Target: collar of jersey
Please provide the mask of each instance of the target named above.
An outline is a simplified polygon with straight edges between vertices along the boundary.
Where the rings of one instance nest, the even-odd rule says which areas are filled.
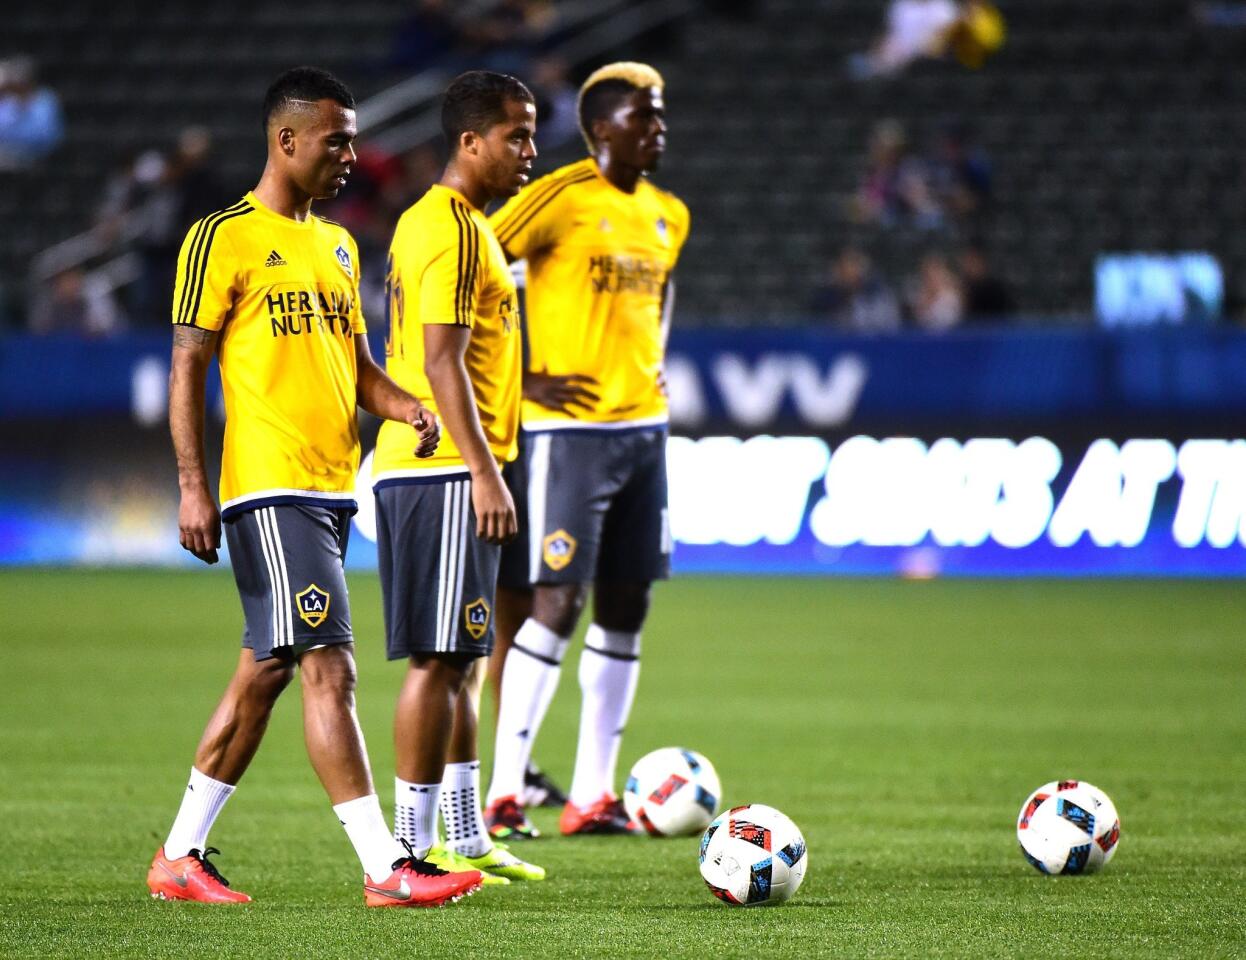
[[[436,183],[429,189],[436,189],[444,191],[459,200],[467,206],[470,212],[477,209],[465,196],[455,189],[440,183]]]
[[[309,212],[307,219],[301,222],[281,214],[264,205],[257,197],[254,192],[250,190],[243,199],[250,204],[257,212],[290,228],[303,230],[312,228],[314,224],[313,215]]]

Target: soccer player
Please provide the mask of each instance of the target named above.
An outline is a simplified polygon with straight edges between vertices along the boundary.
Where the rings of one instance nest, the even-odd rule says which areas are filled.
[[[391,246],[387,284],[389,300],[388,371],[400,385],[426,402],[443,419],[447,433],[434,457],[415,458],[396,423],[381,426],[374,462],[379,555],[389,659],[406,659],[408,666],[395,714],[396,780],[395,831],[420,855],[453,869],[475,868],[507,880],[543,880],[544,869],[522,861],[490,837],[482,819],[476,727],[483,658],[492,651],[494,598],[500,545],[516,535],[515,508],[499,468],[516,454],[522,351],[515,285],[503,253],[482,210],[493,200],[513,195],[526,183],[534,155],[535,110],[533,95],[515,77],[474,70],[455,78],[445,93],[441,122],[451,154],[441,180],[400,217]],[[447,831],[444,848],[435,849],[438,806]]]
[[[325,71],[304,67],[284,72],[269,88],[262,108],[268,160],[258,185],[238,203],[193,225],[180,251],[173,302],[174,331],[169,409],[181,491],[179,519],[181,545],[205,563],[217,563],[222,521],[246,622],[237,669],[200,742],[182,804],[167,840],[154,857],[146,880],[154,897],[212,903],[246,902],[208,859],[207,834],[257,751],[276,700],[297,672],[301,675],[305,739],[310,759],[363,866],[367,906],[429,906],[452,900],[479,887],[480,874],[449,873],[411,856],[391,835],[382,816],[354,706],[355,672],[349,603],[343,570],[359,457],[356,405],[393,422],[400,442],[416,457],[431,457],[439,441],[438,421],[417,399],[397,386],[370,357],[359,301],[359,261],[355,242],[343,228],[310,214],[312,200],[337,196],[352,168],[356,127],[354,100],[346,87]],[[227,412],[218,508],[208,485],[204,459],[205,380],[212,355],[218,354]]]
[[[666,127],[662,76],[650,66],[616,62],[593,73],[580,90],[579,117],[591,156],[542,178],[495,213],[491,221],[508,258],[527,260],[527,331],[530,369],[553,377],[588,376],[580,393],[555,406],[525,400],[522,418],[527,455],[529,580],[534,584],[532,611],[515,636],[504,668],[494,767],[486,819],[495,837],[533,834],[519,800],[532,746],[556,686],[565,652],[592,584],[595,609],[580,662],[581,718],[573,781],[559,824],[563,835],[635,832],[614,792],[618,749],[638,680],[641,630],[648,610],[651,582],[668,577],[670,546],[665,461],[667,406],[661,375],[672,291],[671,276],[690,224],[686,205],[648,182],[664,152]]]

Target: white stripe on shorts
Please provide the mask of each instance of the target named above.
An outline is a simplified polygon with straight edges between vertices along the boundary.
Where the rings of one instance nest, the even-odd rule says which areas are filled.
[[[290,590],[286,562],[275,507],[271,506],[263,509],[268,515],[273,542],[274,555],[281,582],[281,607],[285,625],[285,645],[294,646],[294,633],[292,621]]]
[[[536,582],[540,577],[542,546],[546,517],[546,504],[549,476],[550,449],[552,436],[549,432],[533,436],[529,465],[528,510],[528,530],[530,558],[530,581]]]
[[[470,481],[461,481],[462,488],[462,500],[460,510],[458,565],[454,598],[448,631],[448,650],[457,649],[457,625],[462,607],[464,578],[466,566],[468,529],[470,518]]]
[[[434,638],[434,649],[439,650],[445,616],[447,571],[449,552],[447,548],[450,528],[452,490],[455,485],[452,481],[443,487],[443,509],[439,550],[438,593],[436,624]]]
[[[263,509],[254,512],[260,544],[270,580],[270,599],[272,608],[270,644],[274,647],[280,643],[282,621],[279,619],[281,607],[278,588],[278,577],[272,555],[272,549],[267,533]],[[258,637],[252,639],[258,641]]]

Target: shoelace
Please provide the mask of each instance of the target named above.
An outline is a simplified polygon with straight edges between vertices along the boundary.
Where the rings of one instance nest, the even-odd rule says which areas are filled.
[[[208,847],[201,851],[193,849],[188,854],[199,863],[205,873],[226,887],[230,886],[229,882],[224,878],[215,865],[208,860],[208,856],[220,853],[219,849],[212,847]]]
[[[391,870],[397,870],[405,868],[419,875],[434,877],[446,875],[450,872],[437,867],[426,860],[416,857],[410,844],[406,839],[400,839],[400,843],[407,850],[408,856],[400,858],[392,863]]]

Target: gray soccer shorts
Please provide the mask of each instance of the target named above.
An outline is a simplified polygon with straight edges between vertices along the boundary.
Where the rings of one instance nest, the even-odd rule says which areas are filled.
[[[502,475],[514,501],[518,526],[518,536],[501,548],[497,586],[517,590],[529,590],[531,586],[529,575],[530,562],[527,535],[528,522],[527,507],[528,492],[526,459],[527,439],[520,431],[518,457],[503,468]]]
[[[622,430],[571,429],[529,433],[527,462],[529,581],[536,584],[589,583],[595,581],[649,582],[669,578],[671,546],[666,465],[666,428],[648,427]]]
[[[284,504],[253,508],[225,521],[224,528],[234,574],[246,621],[241,645],[252,650],[257,661],[278,657],[291,658],[318,646],[353,642],[349,598],[343,568],[353,510],[305,504]]]
[[[471,481],[467,474],[426,478],[384,480],[376,485],[378,549],[388,658],[394,660],[425,653],[452,653],[486,657],[492,650],[494,637],[493,607],[500,548],[476,537],[476,519],[471,500]]]

